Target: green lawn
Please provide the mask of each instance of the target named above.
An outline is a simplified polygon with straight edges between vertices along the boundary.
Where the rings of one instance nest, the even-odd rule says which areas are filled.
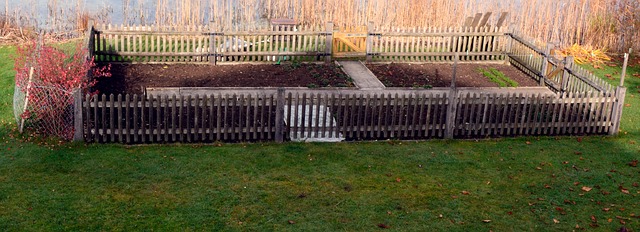
[[[403,142],[393,141],[369,143],[311,144],[307,143],[137,146],[87,144],[78,143],[60,144],[54,141],[32,141],[16,133],[12,110],[13,80],[12,62],[9,57],[15,49],[5,47],[0,50],[0,231],[79,230],[83,231],[112,230],[206,230],[350,230],[368,231],[382,229],[421,231],[544,231],[549,230],[570,231],[578,227],[587,230],[614,231],[624,226],[637,230],[640,226],[640,205],[640,167],[631,167],[629,163],[640,158],[639,78],[630,75],[640,71],[638,67],[629,70],[627,104],[623,117],[622,132],[619,137],[541,137],[511,138],[476,141],[449,141]]]

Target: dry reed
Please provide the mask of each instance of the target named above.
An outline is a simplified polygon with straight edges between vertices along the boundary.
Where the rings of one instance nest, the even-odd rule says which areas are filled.
[[[513,26],[513,30],[542,42],[553,42],[565,47],[577,43],[607,49],[611,51],[624,51],[630,47],[640,51],[640,43],[635,42],[640,33],[640,0],[521,0],[517,1],[487,0],[468,1],[464,0],[265,0],[122,0],[122,14],[125,24],[151,24],[171,26],[211,24],[221,30],[236,28],[254,28],[266,25],[271,18],[293,18],[303,25],[321,27],[330,21],[339,27],[365,26],[371,20],[378,28],[453,27],[461,27],[466,18],[480,12],[494,12],[489,24],[495,24],[501,12],[509,12],[508,24]],[[60,26],[64,20],[84,20],[86,16],[79,13],[86,12],[79,0],[74,9],[67,11],[61,9],[57,0],[46,0],[50,9],[47,22],[56,29],[70,29]],[[65,12],[79,12],[74,19],[67,16]],[[76,30],[84,27],[83,23],[75,23]],[[33,18],[35,12],[27,12]]]

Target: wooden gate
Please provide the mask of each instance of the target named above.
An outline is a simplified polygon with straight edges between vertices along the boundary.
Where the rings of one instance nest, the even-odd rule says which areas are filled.
[[[366,42],[367,34],[367,26],[360,26],[356,27],[341,27],[334,31],[333,36],[333,45],[332,49],[334,58],[353,58],[366,57]]]

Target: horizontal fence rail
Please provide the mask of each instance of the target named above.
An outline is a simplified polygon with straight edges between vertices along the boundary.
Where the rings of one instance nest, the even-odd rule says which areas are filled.
[[[281,141],[286,140],[301,141],[334,140],[431,139],[445,137],[448,128],[452,128],[454,138],[476,138],[529,135],[608,134],[614,125],[613,111],[619,103],[615,96],[594,92],[573,94],[569,93],[563,96],[535,93],[499,92],[458,92],[453,99],[456,111],[450,113],[449,91],[401,91],[372,93],[364,91],[349,93],[325,92],[318,90],[312,92],[275,90],[266,90],[259,93],[239,91],[235,94],[185,95],[176,96],[158,95],[110,95],[86,96],[82,98],[82,132],[86,141],[95,142],[149,143],[200,142]],[[454,120],[448,121],[450,114]]]

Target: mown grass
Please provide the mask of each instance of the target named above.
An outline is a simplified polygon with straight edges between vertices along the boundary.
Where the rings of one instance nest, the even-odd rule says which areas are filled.
[[[386,227],[397,230],[426,231],[520,231],[573,230],[577,227],[592,230],[612,231],[623,227],[640,228],[640,208],[638,204],[640,168],[628,165],[640,156],[638,107],[639,102],[630,86],[640,84],[633,79],[627,82],[630,88],[623,118],[623,133],[616,137],[597,136],[587,137],[531,137],[482,140],[438,140],[421,142],[393,141],[328,144],[300,143],[273,144],[163,145],[135,146],[71,143],[34,140],[16,133],[11,111],[13,76],[9,57],[14,48],[0,48],[0,123],[0,231],[81,230],[351,230],[371,231]],[[582,187],[592,188],[587,193]],[[620,185],[630,193],[622,192]]]

